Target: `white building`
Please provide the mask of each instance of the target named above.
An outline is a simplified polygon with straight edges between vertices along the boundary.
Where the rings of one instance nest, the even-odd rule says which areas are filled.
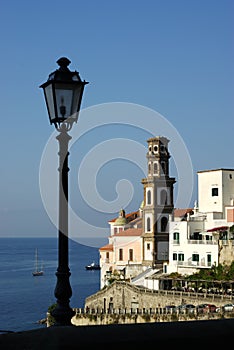
[[[206,216],[195,211],[194,215],[191,211],[184,220],[180,221],[174,220],[170,221],[169,248],[169,261],[164,263],[163,273],[168,273],[177,272],[181,274],[190,274],[195,273],[197,268],[208,268],[215,264],[218,264],[218,243],[213,234],[206,231]]]
[[[194,210],[186,215],[183,221],[170,220],[169,251],[169,261],[164,263],[164,273],[178,272],[182,274],[190,274],[196,272],[196,269],[207,268],[219,263],[221,253],[220,246],[225,246],[229,240],[231,250],[232,248],[233,237],[229,229],[234,223],[234,169],[214,169],[216,170],[198,171],[198,189],[199,207],[196,203]],[[226,248],[227,257],[222,257],[222,261],[231,262]]]

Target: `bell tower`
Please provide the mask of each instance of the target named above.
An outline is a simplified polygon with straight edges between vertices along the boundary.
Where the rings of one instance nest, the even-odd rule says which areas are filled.
[[[142,228],[143,232],[142,236],[143,242],[143,265],[152,265],[152,267],[163,265],[161,263],[169,258],[169,217],[172,213],[174,208],[173,191],[173,187],[176,179],[169,177],[169,161],[170,155],[168,149],[169,140],[165,137],[158,136],[147,140],[148,146],[148,151],[146,156],[148,167],[148,173],[147,178],[142,179],[141,183],[143,184],[144,190],[144,204],[142,212],[143,227]]]

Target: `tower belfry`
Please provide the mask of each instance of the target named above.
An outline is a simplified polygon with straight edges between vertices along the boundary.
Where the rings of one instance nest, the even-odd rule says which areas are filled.
[[[141,183],[144,185],[144,204],[142,212],[143,226],[143,265],[152,265],[153,267],[158,266],[169,257],[169,217],[172,213],[174,208],[173,189],[175,178],[169,177],[169,161],[170,155],[168,149],[169,140],[165,137],[158,136],[147,140],[148,146],[148,151],[146,156],[148,167],[148,173],[147,178],[142,179]]]

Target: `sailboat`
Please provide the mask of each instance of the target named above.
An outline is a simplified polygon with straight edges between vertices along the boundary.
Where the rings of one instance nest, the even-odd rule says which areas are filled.
[[[35,254],[35,270],[32,272],[33,276],[41,276],[45,273],[44,272],[42,268],[40,270],[38,267],[38,249],[36,249]]]

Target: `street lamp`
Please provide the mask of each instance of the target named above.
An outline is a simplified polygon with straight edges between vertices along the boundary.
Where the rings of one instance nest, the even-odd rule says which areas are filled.
[[[78,119],[84,87],[89,82],[82,81],[77,71],[72,72],[68,67],[71,62],[67,57],[61,57],[57,62],[59,68],[50,74],[47,81],[40,86],[43,90],[49,117],[50,123],[54,125],[59,134],[56,138],[59,143],[59,209],[58,232],[58,267],[56,273],[57,281],[54,293],[57,301],[56,306],[52,313],[55,320],[55,325],[71,325],[71,319],[75,313],[69,305],[72,294],[72,290],[69,280],[71,274],[69,269],[68,238],[68,157],[68,144],[71,137],[68,133],[71,129],[74,122],[76,123]]]

